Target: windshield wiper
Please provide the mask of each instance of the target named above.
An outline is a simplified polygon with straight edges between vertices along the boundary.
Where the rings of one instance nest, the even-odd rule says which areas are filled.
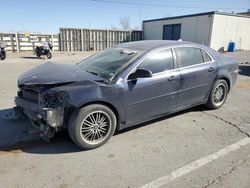
[[[109,83],[108,84],[111,82],[111,78],[109,78],[109,79],[102,76],[101,75],[101,74],[96,72],[85,70],[87,72],[98,76],[102,78],[102,80],[97,80],[97,82]]]
[[[91,71],[85,70],[86,72],[99,76],[99,73],[98,73]]]

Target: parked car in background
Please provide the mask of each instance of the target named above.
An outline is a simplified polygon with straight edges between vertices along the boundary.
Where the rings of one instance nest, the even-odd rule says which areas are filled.
[[[228,93],[236,82],[238,67],[236,60],[224,56],[208,47],[194,43],[179,41],[140,41],[120,44],[100,52],[74,65],[63,65],[51,63],[47,63],[37,67],[21,75],[18,80],[18,95],[15,100],[17,106],[17,110],[23,112],[41,132],[41,136],[47,140],[53,137],[56,132],[67,129],[74,143],[82,149],[92,149],[100,146],[108,141],[115,131],[182,110],[198,105],[204,104],[211,109],[218,109],[225,103]]]
[[[5,47],[6,49],[6,43],[0,42],[0,59],[2,60],[6,59],[6,52]]]

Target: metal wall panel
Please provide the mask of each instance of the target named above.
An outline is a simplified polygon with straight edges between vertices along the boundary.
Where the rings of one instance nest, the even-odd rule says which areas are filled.
[[[163,38],[163,33],[164,25],[182,24],[181,25],[181,33],[180,37],[182,40],[195,42],[207,45],[211,44],[210,43],[210,34],[211,22],[212,20],[211,15],[201,15],[199,16],[190,17],[186,17],[175,19],[170,19],[153,21],[145,22],[143,24],[144,39],[149,40],[162,40]]]
[[[250,50],[250,18],[224,15],[215,15],[213,24],[211,42],[211,47],[217,50],[223,46],[226,51],[228,48],[229,42],[235,42],[236,44],[236,49],[241,50]]]

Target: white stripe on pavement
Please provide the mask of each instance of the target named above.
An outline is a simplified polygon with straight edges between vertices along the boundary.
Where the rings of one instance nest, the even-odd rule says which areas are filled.
[[[167,175],[159,178],[148,183],[140,187],[143,188],[158,188],[173,181],[178,178],[187,174],[211,162],[223,156],[227,155],[227,154],[236,150],[243,146],[250,144],[250,138],[248,137],[245,138],[218,151],[212,154],[205,157],[199,159],[174,171]]]

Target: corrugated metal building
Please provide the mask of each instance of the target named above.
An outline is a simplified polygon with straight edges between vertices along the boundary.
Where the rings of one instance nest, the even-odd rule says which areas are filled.
[[[207,12],[203,13],[180,16],[163,18],[159,19],[147,20],[143,21],[143,32],[145,40],[175,40],[182,39],[182,40],[195,42],[207,45],[216,50],[219,50],[222,46],[226,51],[230,42],[235,42],[237,50],[250,50],[250,17],[243,15],[228,13],[214,11],[212,12]]]

